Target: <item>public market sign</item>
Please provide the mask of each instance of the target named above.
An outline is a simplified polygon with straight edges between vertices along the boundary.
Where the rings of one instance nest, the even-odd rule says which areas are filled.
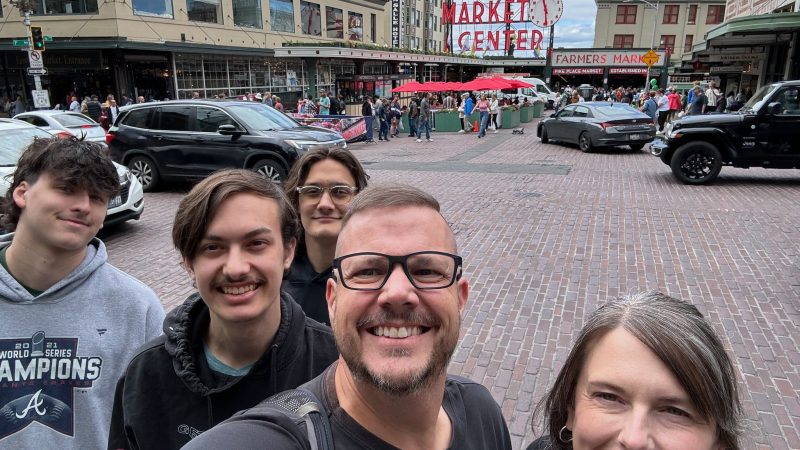
[[[552,55],[552,67],[585,67],[589,66],[616,67],[647,67],[647,65],[642,59],[643,54],[641,50],[631,49],[619,49],[615,50],[585,51],[565,51],[553,50]],[[659,58],[658,60],[662,65],[666,60],[666,51],[655,51]]]
[[[532,50],[540,46],[543,39],[542,32],[537,29],[506,29],[502,26],[489,27],[498,29],[480,29],[479,25],[490,25],[520,23],[527,23],[531,22],[530,9],[530,0],[488,0],[476,0],[472,2],[463,1],[450,3],[442,2],[442,19],[444,24],[453,24],[458,34],[454,34],[456,51],[465,49],[476,52],[493,51],[506,51],[513,41],[517,50]],[[472,31],[466,26],[472,26]]]

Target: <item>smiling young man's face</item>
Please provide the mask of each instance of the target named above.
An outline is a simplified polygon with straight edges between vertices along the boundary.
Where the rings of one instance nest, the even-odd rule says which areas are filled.
[[[89,192],[85,189],[63,181],[52,174],[47,172],[40,174],[35,182],[22,181],[15,189],[13,195],[14,200],[22,211],[16,230],[31,235],[31,241],[54,252],[68,252],[83,251],[102,226],[107,210],[108,197],[102,194]]]
[[[229,324],[267,320],[270,315],[280,315],[280,287],[284,271],[290,266],[294,254],[295,242],[284,243],[281,236],[281,225],[279,205],[275,200],[247,193],[239,193],[225,200],[219,207],[213,217],[193,259],[184,261],[188,271],[196,283],[198,291],[210,310],[213,319]]]
[[[468,296],[468,283],[463,277],[447,288],[424,290],[413,287],[402,268],[398,265],[390,269],[390,276],[381,289],[369,291],[352,290],[344,287],[341,282],[329,280],[326,293],[337,346],[349,370],[357,380],[369,383],[384,392],[396,395],[409,395],[417,392],[445,373],[446,367],[458,341],[461,315]],[[430,208],[414,206],[399,206],[361,211],[353,215],[339,237],[338,256],[362,252],[376,252],[388,255],[400,256],[423,251],[456,252],[453,236],[446,222],[438,212]]]

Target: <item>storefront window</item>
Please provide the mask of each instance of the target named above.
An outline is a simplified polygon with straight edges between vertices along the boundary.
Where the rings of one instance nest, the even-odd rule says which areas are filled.
[[[363,15],[358,13],[349,12],[348,17],[348,31],[349,35],[348,39],[354,41],[363,41]]]
[[[188,92],[196,91],[201,92],[201,97],[207,97],[218,94],[217,92],[205,93],[205,86],[203,80],[203,64],[201,56],[191,56],[176,58],[175,64],[176,68],[176,78],[179,91],[184,90]]]
[[[317,36],[321,36],[321,19],[320,4],[308,2],[300,0],[301,24],[302,33],[308,35]]]
[[[243,27],[262,28],[261,7],[260,0],[233,0],[233,16],[235,25]]]
[[[227,64],[225,59],[221,57],[217,58],[204,58],[203,65],[206,88],[215,91],[226,91],[229,85],[227,71]]]
[[[97,13],[98,9],[97,0],[38,0],[33,5],[33,13],[40,15],[69,14],[84,14]],[[0,17],[2,17],[2,13],[0,10]]]
[[[191,21],[215,23],[221,23],[222,14],[221,13],[221,0],[187,0],[187,9],[188,19]]]
[[[134,14],[138,15],[162,17],[169,18],[173,18],[173,9],[171,0],[132,0]]]
[[[326,19],[327,37],[342,39],[344,38],[343,13],[342,9],[326,6]]]
[[[276,31],[294,33],[294,12],[292,0],[270,0],[270,18],[272,31]]]
[[[228,58],[228,70],[230,78],[230,85],[234,88],[247,88],[253,85],[250,78],[250,66],[248,58]]]

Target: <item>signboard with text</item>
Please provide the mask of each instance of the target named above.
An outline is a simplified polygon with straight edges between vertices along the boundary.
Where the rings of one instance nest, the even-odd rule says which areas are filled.
[[[553,75],[589,75],[596,74],[601,75],[605,72],[603,68],[554,68],[552,72]]]
[[[401,46],[400,30],[401,22],[401,0],[392,0],[391,13],[391,30],[392,48],[400,48]]]
[[[452,24],[452,32],[451,36],[453,53],[459,54],[494,55],[505,55],[513,42],[516,51],[528,52],[529,56],[545,58],[541,47],[545,40],[542,31],[532,23],[530,0],[457,0],[452,2],[442,2],[442,21],[444,25]]]
[[[47,90],[31,90],[34,107],[39,108],[49,108],[50,106],[49,94]]]
[[[647,65],[642,59],[643,54],[641,50],[631,49],[608,49],[610,50],[588,51],[575,51],[553,50],[552,55],[552,67],[584,67],[599,66],[604,67],[637,66],[646,67]],[[666,60],[666,51],[659,50],[654,53],[659,57],[658,64],[663,65]]]

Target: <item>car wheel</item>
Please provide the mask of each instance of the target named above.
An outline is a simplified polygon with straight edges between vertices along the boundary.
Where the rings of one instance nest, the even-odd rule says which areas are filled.
[[[274,182],[279,182],[283,181],[284,175],[283,169],[281,168],[279,164],[272,160],[264,159],[265,160],[260,160],[253,165],[252,170],[263,176],[268,179]]]
[[[546,127],[543,126],[541,132],[541,138],[540,136],[541,141],[543,144],[547,144],[549,141],[548,135],[547,134]]]
[[[630,148],[634,151],[640,151],[644,148],[644,144],[629,144]]]
[[[587,153],[591,152],[593,148],[590,136],[589,136],[588,132],[585,131],[580,134],[579,139],[579,147],[582,152]]]
[[[700,184],[707,183],[715,179],[718,175],[722,166],[722,158],[718,149],[709,143],[700,141],[686,144],[677,149],[674,154],[670,164],[673,174],[681,181],[686,184]]]
[[[157,168],[151,159],[141,156],[137,156],[128,161],[128,167],[131,171],[132,174],[136,176],[142,185],[144,191],[149,192],[153,191],[159,183],[159,174]]]

